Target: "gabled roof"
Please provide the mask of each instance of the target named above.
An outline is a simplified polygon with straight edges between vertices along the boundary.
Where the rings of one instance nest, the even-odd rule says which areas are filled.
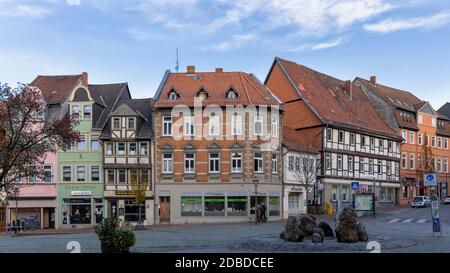
[[[114,109],[118,100],[119,100],[122,95],[129,97],[131,97],[129,93],[128,87],[128,83],[118,83],[116,84],[89,84],[89,90],[91,95],[98,107],[94,107],[94,116],[93,127],[100,129],[104,127],[108,119],[110,114]]]
[[[450,119],[450,103],[448,102],[443,105],[443,106],[439,108],[437,112],[441,114],[442,115],[447,117],[447,119]],[[442,117],[443,119],[445,118],[443,117]]]
[[[30,84],[31,86],[35,86],[39,88],[42,92],[47,104],[59,104],[64,102],[68,97],[75,87],[81,82],[82,78],[82,74],[75,75],[40,75],[35,78]]]
[[[319,148],[314,146],[313,143],[308,143],[312,139],[305,136],[304,131],[298,131],[293,128],[287,126],[283,126],[283,135],[282,144],[287,148],[290,150],[301,152],[313,153],[317,153],[319,152]]]
[[[195,72],[195,74],[183,73],[174,73],[167,71],[155,96],[155,107],[159,108],[164,107],[173,107],[176,105],[183,104],[189,106],[194,106],[194,99],[201,88],[208,92],[208,96],[207,100],[203,101],[203,105],[214,104],[221,106],[241,104],[242,105],[280,105],[280,102],[254,75],[243,72]],[[234,100],[227,100],[226,96],[231,86],[240,95]],[[179,97],[177,101],[169,101],[168,94],[173,89],[177,90]]]
[[[351,83],[352,93],[352,99],[345,89],[345,81],[340,80],[331,76],[321,73],[309,68],[291,61],[275,58],[274,64],[278,63],[298,94],[298,98],[303,100],[318,117],[323,123],[351,129],[361,130],[396,138],[398,137],[397,133],[387,125],[380,115],[371,104],[368,98],[358,85]]]

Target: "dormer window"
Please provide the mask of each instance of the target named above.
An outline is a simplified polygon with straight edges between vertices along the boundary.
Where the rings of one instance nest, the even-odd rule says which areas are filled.
[[[208,91],[205,91],[203,87],[196,93],[198,94],[196,94],[199,99],[203,101],[204,100],[206,100],[209,96],[210,95],[206,92]]]
[[[75,119],[79,119],[80,115],[80,106],[78,105],[72,105],[71,113],[73,118]]]
[[[227,99],[231,100],[235,100],[237,96],[237,94],[232,90],[230,90],[227,95]]]
[[[178,94],[173,90],[172,89],[169,93],[169,99],[170,101],[174,101],[178,100]]]

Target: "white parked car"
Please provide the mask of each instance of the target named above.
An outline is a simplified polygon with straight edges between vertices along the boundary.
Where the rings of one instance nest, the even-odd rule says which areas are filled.
[[[450,195],[448,196],[446,196],[444,200],[444,204],[450,204]]]
[[[429,197],[425,196],[415,196],[412,202],[412,206],[413,208],[418,207],[427,207],[431,205],[431,202]]]

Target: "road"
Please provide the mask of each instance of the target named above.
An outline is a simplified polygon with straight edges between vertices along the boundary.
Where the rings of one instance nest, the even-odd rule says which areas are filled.
[[[144,231],[135,231],[137,243],[130,251],[135,252],[195,252],[199,253],[210,252],[347,252],[368,252],[366,243],[348,244],[339,244],[331,239],[327,240],[322,244],[313,244],[307,239],[302,243],[286,243],[278,238],[284,224],[280,222],[256,225],[248,223],[212,225],[160,226],[156,226]],[[369,216],[362,217],[358,220],[365,224],[369,235],[369,240],[379,242],[382,252],[450,252],[450,205],[441,207],[441,216],[443,223],[443,237],[432,237],[431,213],[430,208],[404,208],[378,213],[375,219]],[[73,234],[41,235],[17,237],[5,236],[0,236],[0,252],[38,253],[43,252],[58,253],[71,252],[65,248],[70,241],[79,242],[82,253],[91,253],[100,252],[100,245],[95,233],[91,232]]]

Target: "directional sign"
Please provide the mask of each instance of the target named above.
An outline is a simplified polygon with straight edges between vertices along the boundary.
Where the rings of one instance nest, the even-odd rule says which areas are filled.
[[[356,191],[359,190],[359,182],[352,182],[351,184],[352,190]]]
[[[424,186],[437,186],[436,174],[434,173],[428,173],[424,174]]]

